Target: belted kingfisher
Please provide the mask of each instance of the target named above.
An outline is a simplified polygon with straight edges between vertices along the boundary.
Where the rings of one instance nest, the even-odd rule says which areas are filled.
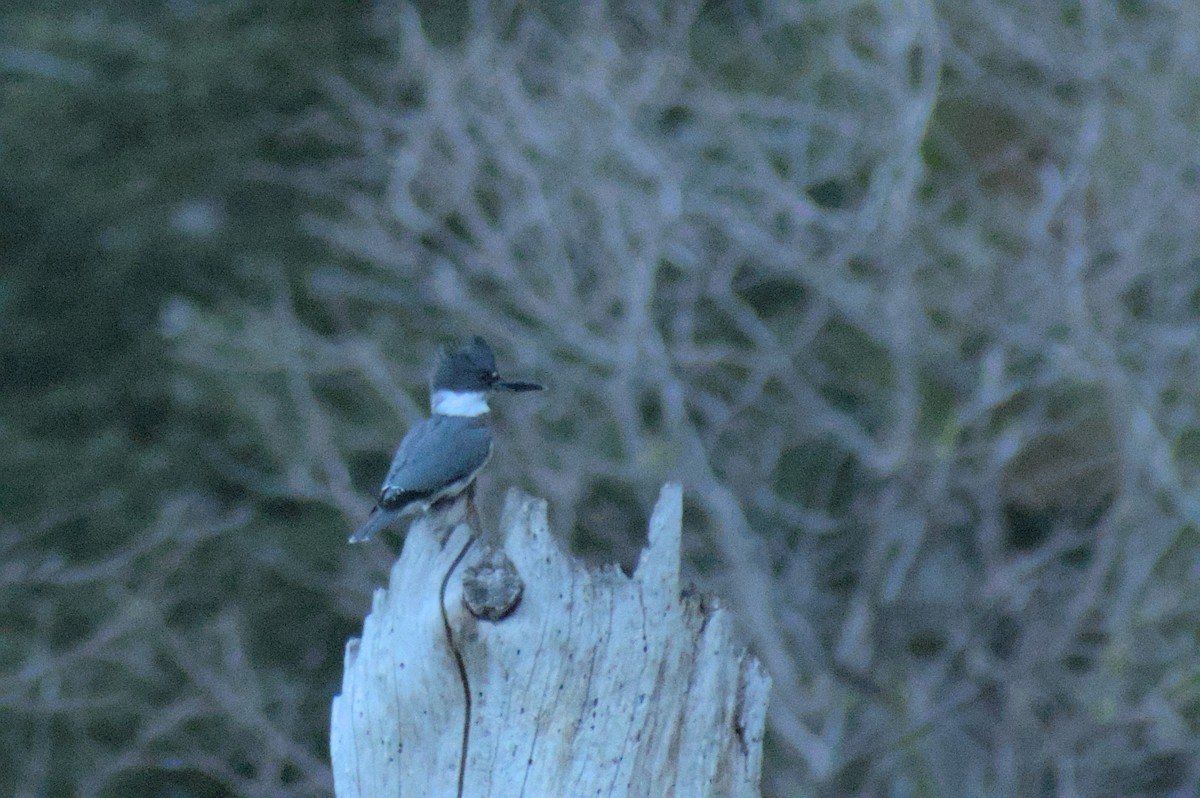
[[[475,337],[470,345],[460,349],[443,351],[430,382],[431,398],[431,417],[412,427],[401,441],[382,486],[376,506],[367,522],[348,539],[351,543],[367,541],[394,520],[404,515],[425,512],[439,500],[456,497],[471,487],[476,476],[492,453],[492,436],[487,395],[495,391],[520,392],[542,390],[543,386],[537,383],[502,381],[496,370],[494,354],[483,338]]]

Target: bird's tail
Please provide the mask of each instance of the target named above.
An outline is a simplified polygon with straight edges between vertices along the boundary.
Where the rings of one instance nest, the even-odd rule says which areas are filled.
[[[349,543],[356,543],[369,541],[378,532],[402,514],[398,511],[392,510],[385,510],[375,507],[368,519],[362,526],[349,537]]]

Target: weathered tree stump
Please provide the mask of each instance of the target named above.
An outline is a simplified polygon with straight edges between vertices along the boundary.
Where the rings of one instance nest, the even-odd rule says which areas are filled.
[[[523,593],[512,612],[498,621],[479,620],[463,606],[462,574],[482,560],[505,561],[477,540],[456,565],[471,536],[462,523],[441,543],[429,518],[413,524],[386,589],[377,591],[361,638],[348,641],[342,692],[333,702],[331,749],[338,798],[457,796],[572,798],[579,796],[758,796],[769,680],[759,663],[735,642],[728,612],[680,589],[681,489],[672,483],[664,487],[650,523],[649,544],[631,578],[612,567],[594,571],[571,560],[549,536],[544,502],[510,491],[502,517],[503,551],[523,583]],[[465,672],[470,696],[466,757],[462,757],[466,701],[461,676]]]

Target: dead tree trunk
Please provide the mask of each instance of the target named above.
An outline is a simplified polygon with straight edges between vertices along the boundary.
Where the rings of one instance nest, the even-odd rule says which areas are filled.
[[[758,796],[764,722],[770,682],[760,664],[735,642],[728,612],[680,589],[681,490],[677,484],[665,486],[650,522],[649,543],[632,578],[614,567],[592,571],[571,560],[549,536],[544,502],[510,492],[502,517],[503,554],[471,541],[467,526],[460,523],[442,544],[426,520],[413,525],[386,589],[377,591],[361,637],[347,643],[342,691],[333,702],[331,749],[338,798],[457,796],[564,798],[593,795],[659,798]],[[524,585],[515,610],[499,621],[480,620],[464,606],[463,578],[504,575],[506,566]]]

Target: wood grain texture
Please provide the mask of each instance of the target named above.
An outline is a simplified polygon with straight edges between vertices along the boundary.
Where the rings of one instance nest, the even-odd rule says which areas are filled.
[[[458,570],[484,554],[476,542],[447,584],[445,602],[449,623],[466,667],[472,698],[464,790],[466,796],[758,796],[769,677],[734,639],[730,614],[698,595],[680,593],[681,490],[677,485],[665,486],[650,522],[649,544],[631,578],[614,567],[590,570],[565,555],[548,532],[545,503],[510,491],[501,522],[504,549],[524,582],[524,596],[514,612],[500,622],[479,621],[463,608]],[[463,690],[443,628],[437,593],[443,576],[469,539],[467,528],[459,524],[442,547],[427,519],[416,522],[392,571],[389,589],[378,591],[361,639],[348,643],[342,693],[334,699],[331,746],[338,798],[457,795],[464,706]]]

